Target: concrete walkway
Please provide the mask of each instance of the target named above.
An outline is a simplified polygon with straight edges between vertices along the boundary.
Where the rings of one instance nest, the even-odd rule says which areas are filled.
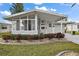
[[[66,33],[65,36],[66,39],[67,37],[67,40],[77,44],[79,44],[79,35],[74,35]]]

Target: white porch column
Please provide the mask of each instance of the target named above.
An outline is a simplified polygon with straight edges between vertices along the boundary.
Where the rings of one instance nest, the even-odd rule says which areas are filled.
[[[61,34],[62,32],[62,24],[63,24],[61,20]]]
[[[12,26],[11,31],[17,30],[16,29],[16,21],[12,21]]]
[[[54,24],[53,22],[52,27],[53,33],[55,33],[54,29],[55,30]]]
[[[47,25],[47,20],[46,23],[46,27],[45,25],[46,35],[47,33],[47,28],[48,30]]]
[[[71,24],[71,33],[72,35],[73,28],[73,24]]]
[[[37,14],[35,14],[35,30],[37,31],[38,30],[37,27],[37,21],[38,23],[37,19],[38,21]]]
[[[27,22],[27,32],[28,30],[28,21],[29,19],[27,14],[27,20],[26,18]]]

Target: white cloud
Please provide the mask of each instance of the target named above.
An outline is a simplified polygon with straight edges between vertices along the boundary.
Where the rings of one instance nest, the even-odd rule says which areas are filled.
[[[48,11],[54,11],[55,13],[56,9],[52,8],[47,8],[43,6],[44,7],[41,7],[35,6],[35,9],[43,10]]]
[[[32,4],[39,5],[44,4],[42,3],[34,3]]]
[[[5,15],[3,16],[11,15],[11,12],[9,11],[4,10],[6,11],[0,11],[0,14]]]
[[[28,10],[30,10],[30,8],[25,8]]]
[[[35,9],[44,10],[48,11],[49,10],[45,7],[41,7],[35,6]]]
[[[56,11],[57,10],[53,8],[49,9],[52,11]]]

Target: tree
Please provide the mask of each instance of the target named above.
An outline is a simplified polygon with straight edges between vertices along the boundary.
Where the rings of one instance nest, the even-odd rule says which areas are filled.
[[[22,3],[12,3],[12,6],[10,8],[11,14],[19,13],[20,12],[24,11],[24,7]]]

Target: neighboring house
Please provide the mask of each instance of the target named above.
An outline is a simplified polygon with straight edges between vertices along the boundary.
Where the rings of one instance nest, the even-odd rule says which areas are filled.
[[[74,22],[71,22],[67,23],[66,27],[67,25],[67,31],[70,31],[68,32],[73,31],[77,31],[78,33],[79,29],[79,23]]]
[[[7,16],[4,18],[12,21],[12,31],[11,29],[12,34],[21,34],[32,35],[36,35],[41,33],[45,34],[52,33],[56,33],[60,32],[64,33],[65,24],[64,26],[63,23],[58,23],[56,22],[63,20],[61,21],[66,21],[67,20],[67,16],[63,15],[64,14],[59,14],[46,11],[40,10],[32,10],[30,11],[18,13],[8,16]]]
[[[2,20],[2,22],[0,19],[0,33],[7,32],[11,32],[11,22],[10,22],[6,20]]]

